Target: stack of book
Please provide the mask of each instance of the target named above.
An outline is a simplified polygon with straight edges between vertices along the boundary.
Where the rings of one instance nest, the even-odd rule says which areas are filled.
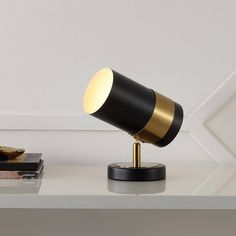
[[[18,157],[14,159],[6,160],[0,160],[0,179],[30,179],[39,178],[42,176],[43,172],[44,164],[43,166],[44,161],[41,159],[42,155],[42,153],[23,153]]]

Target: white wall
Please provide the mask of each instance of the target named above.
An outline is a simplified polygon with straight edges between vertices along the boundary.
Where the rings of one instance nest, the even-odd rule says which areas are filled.
[[[141,1],[122,0],[118,1],[104,0],[97,1],[85,0],[71,0],[63,1],[43,0],[39,1],[25,0],[0,0],[0,83],[1,87],[0,100],[0,144],[5,145],[23,146],[28,151],[43,151],[45,160],[52,163],[104,164],[129,158],[132,140],[129,136],[97,120],[90,118],[83,114],[81,103],[83,91],[91,75],[101,67],[108,66],[172,98],[184,106],[185,114],[184,132],[166,149],[158,149],[150,145],[145,145],[144,149],[146,160],[174,161],[183,160],[205,160],[222,164],[235,161],[235,142],[231,134],[236,132],[235,120],[236,114],[234,97],[236,88],[236,60],[235,1],[198,0],[160,1],[151,0]]]

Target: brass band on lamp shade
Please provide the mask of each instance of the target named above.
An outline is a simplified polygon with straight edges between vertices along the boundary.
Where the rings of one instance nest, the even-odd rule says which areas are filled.
[[[170,99],[128,78],[109,68],[104,68],[96,73],[90,82],[85,92],[83,104],[85,112],[125,131],[144,142],[148,142],[160,147],[166,146],[168,144],[175,138],[181,126],[183,118],[183,110],[181,106]]]

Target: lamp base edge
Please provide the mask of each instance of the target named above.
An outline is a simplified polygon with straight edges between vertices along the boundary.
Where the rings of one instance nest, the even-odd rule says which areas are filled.
[[[143,163],[142,162],[141,167],[136,168],[132,166],[132,163],[128,162],[123,162],[119,163],[115,163],[108,165],[107,171],[108,177],[108,179],[116,180],[121,181],[155,181],[162,180],[166,179],[166,169],[165,165],[158,163]]]

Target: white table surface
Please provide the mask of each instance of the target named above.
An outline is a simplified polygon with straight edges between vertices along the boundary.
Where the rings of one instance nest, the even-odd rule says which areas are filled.
[[[182,163],[180,164],[167,164],[167,179],[164,181],[142,182],[129,182],[108,180],[106,177],[106,167],[100,167],[64,166],[45,166],[44,174],[42,179],[34,180],[0,180],[0,208],[31,208],[54,209],[236,209],[236,165],[222,167],[204,163]]]

